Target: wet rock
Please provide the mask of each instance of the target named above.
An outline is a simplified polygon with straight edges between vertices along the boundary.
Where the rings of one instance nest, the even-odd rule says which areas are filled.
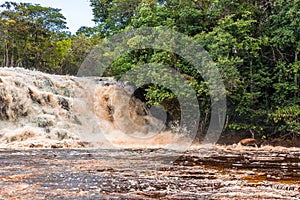
[[[16,199],[20,198],[31,199],[42,199],[46,197],[52,199],[152,199],[176,199],[180,200],[187,199],[223,199],[227,200],[236,199],[297,199],[299,195],[299,178],[285,173],[280,180],[273,180],[272,177],[268,178],[266,174],[277,175],[281,168],[273,162],[273,168],[265,168],[257,170],[242,170],[224,166],[222,162],[227,159],[228,162],[232,162],[230,155],[238,155],[242,153],[248,155],[263,155],[263,157],[272,156],[268,150],[250,151],[230,150],[224,151],[217,148],[201,152],[207,155],[213,155],[215,162],[211,162],[210,165],[204,165],[186,166],[165,164],[162,159],[158,161],[157,157],[167,158],[171,154],[170,150],[158,149],[149,151],[145,149],[131,150],[75,149],[47,149],[39,150],[35,149],[25,150],[0,150],[1,159],[0,166],[0,183],[1,187],[0,194],[0,199]],[[277,151],[283,157],[288,155],[293,161],[285,161],[289,169],[295,168],[290,164],[299,158],[299,150]],[[197,151],[191,151],[181,156],[182,161],[186,160],[193,161],[196,156],[204,160],[210,157],[200,156]],[[197,175],[208,175],[215,178],[196,179]],[[52,148],[60,148],[61,143],[54,143]],[[153,170],[146,170],[145,165],[154,167]],[[24,183],[30,184],[30,186],[23,187]],[[265,174],[261,174],[260,170],[265,170]],[[243,157],[237,157],[242,161]],[[275,158],[266,161],[276,160]]]
[[[70,139],[75,139],[73,140],[79,139],[76,136],[68,131],[63,129],[52,129],[50,135],[51,135],[51,139],[63,140]]]
[[[43,114],[45,115],[39,115],[37,118],[37,122],[38,126],[43,128],[51,126],[54,126],[55,122],[55,116],[51,115]]]
[[[42,105],[43,104],[43,100],[41,96],[37,92],[30,88],[28,88],[28,92],[33,102],[35,102]]]
[[[62,108],[68,111],[70,110],[69,103],[66,99],[62,97],[58,97],[58,102],[61,107]]]

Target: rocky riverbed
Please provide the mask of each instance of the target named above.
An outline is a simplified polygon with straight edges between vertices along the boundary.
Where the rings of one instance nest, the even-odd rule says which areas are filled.
[[[158,148],[120,149],[0,149],[0,199],[273,199],[300,199],[300,151],[296,148],[286,148],[264,147],[259,149],[233,146],[211,146],[209,147],[193,147],[184,153]]]

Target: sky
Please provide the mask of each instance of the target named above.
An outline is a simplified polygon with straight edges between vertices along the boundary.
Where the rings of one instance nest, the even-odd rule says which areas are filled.
[[[71,33],[76,33],[77,30],[82,26],[94,26],[94,22],[92,20],[93,17],[92,12],[92,8],[88,5],[90,5],[89,0],[11,0],[14,2],[21,3],[19,2],[26,3],[39,4],[42,6],[46,7],[59,8],[66,19],[67,24],[67,28],[68,26]]]

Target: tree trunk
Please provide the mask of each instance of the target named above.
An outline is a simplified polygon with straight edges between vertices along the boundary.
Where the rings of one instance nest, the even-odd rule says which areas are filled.
[[[5,53],[6,51],[5,55],[6,53],[5,58],[5,67],[9,67],[9,52],[7,44],[6,47]]]
[[[12,53],[11,57],[10,66],[13,67],[14,67],[14,54]]]

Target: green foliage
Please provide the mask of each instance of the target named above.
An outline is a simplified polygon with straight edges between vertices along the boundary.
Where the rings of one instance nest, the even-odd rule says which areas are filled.
[[[229,126],[230,129],[238,131],[243,130],[254,130],[258,132],[260,132],[264,130],[265,129],[261,126],[258,126],[249,124],[233,123],[232,122]]]
[[[135,14],[135,11],[141,0],[90,0],[94,15],[94,21],[98,24],[99,28],[104,35],[110,35],[114,33],[116,33],[123,29],[128,25],[130,24],[132,18]]]
[[[67,56],[68,52],[71,47],[72,41],[69,37],[68,39],[61,40],[56,42],[55,45],[56,49],[55,47],[55,50],[58,55],[62,55],[60,56],[63,57]]]
[[[77,32],[77,35],[72,36],[71,38],[68,38],[64,41],[68,42],[63,47],[65,55],[60,67],[60,74],[67,74],[76,75],[80,67],[84,60],[88,55],[96,46],[101,39],[101,35],[95,34],[94,32],[91,36],[90,33],[92,32],[88,31],[87,33],[79,29],[83,32]]]
[[[65,53],[59,51],[57,46],[66,34],[63,30],[66,29],[64,16],[61,14],[59,9],[50,8],[24,3],[19,4],[11,2],[7,2],[1,6],[2,10],[0,13],[0,23],[3,33],[0,37],[3,43],[0,50],[1,58],[0,62],[2,66],[18,66],[28,68],[35,68],[44,71],[51,72],[55,72],[56,69]]]
[[[95,46],[98,41],[102,37],[97,28],[82,27],[78,30],[77,35],[70,36],[70,33],[66,32],[66,26],[65,17],[61,14],[59,9],[43,7],[39,5],[34,5],[26,3],[19,3],[7,2],[1,6],[0,19],[0,37],[2,42],[0,46],[0,62],[2,67],[8,67],[12,66],[17,67],[33,68],[44,72],[60,74],[76,74],[80,66],[84,59]]]
[[[273,2],[261,1],[220,1],[216,0],[200,1],[192,1],[166,0],[164,1],[141,1],[133,6],[130,14],[131,18],[127,20],[118,22],[123,23],[126,30],[142,27],[165,27],[179,31],[193,38],[207,50],[221,72],[227,89],[229,129],[238,130],[254,130],[267,136],[268,132],[282,131],[274,120],[271,123],[269,114],[274,107],[283,108],[291,103],[299,104],[299,38],[299,9],[299,2],[295,0],[289,1],[277,0]],[[209,113],[210,95],[207,88],[207,84],[192,66],[179,56],[171,52],[149,49],[134,51],[117,59],[110,69],[110,74],[120,77],[135,66],[147,63],[159,63],[176,69],[185,77],[197,93],[201,113]],[[177,97],[165,87],[152,85],[147,88],[145,96],[149,104],[161,104],[168,108]],[[138,45],[142,38],[136,38],[129,42],[132,46]],[[299,124],[293,122],[292,129],[284,129],[290,131],[299,129]],[[103,17],[107,20],[117,13],[113,12]],[[118,32],[122,31],[122,26],[117,26]],[[285,120],[284,124],[292,124]],[[111,6],[108,10],[116,4],[108,4]],[[103,20],[104,24],[110,25]],[[94,6],[95,11],[98,8]]]
[[[290,132],[300,134],[300,106],[298,105],[294,105],[292,106],[278,107],[275,111],[269,114],[269,116],[274,122],[274,123],[279,125],[279,129],[282,131],[286,132]]]

